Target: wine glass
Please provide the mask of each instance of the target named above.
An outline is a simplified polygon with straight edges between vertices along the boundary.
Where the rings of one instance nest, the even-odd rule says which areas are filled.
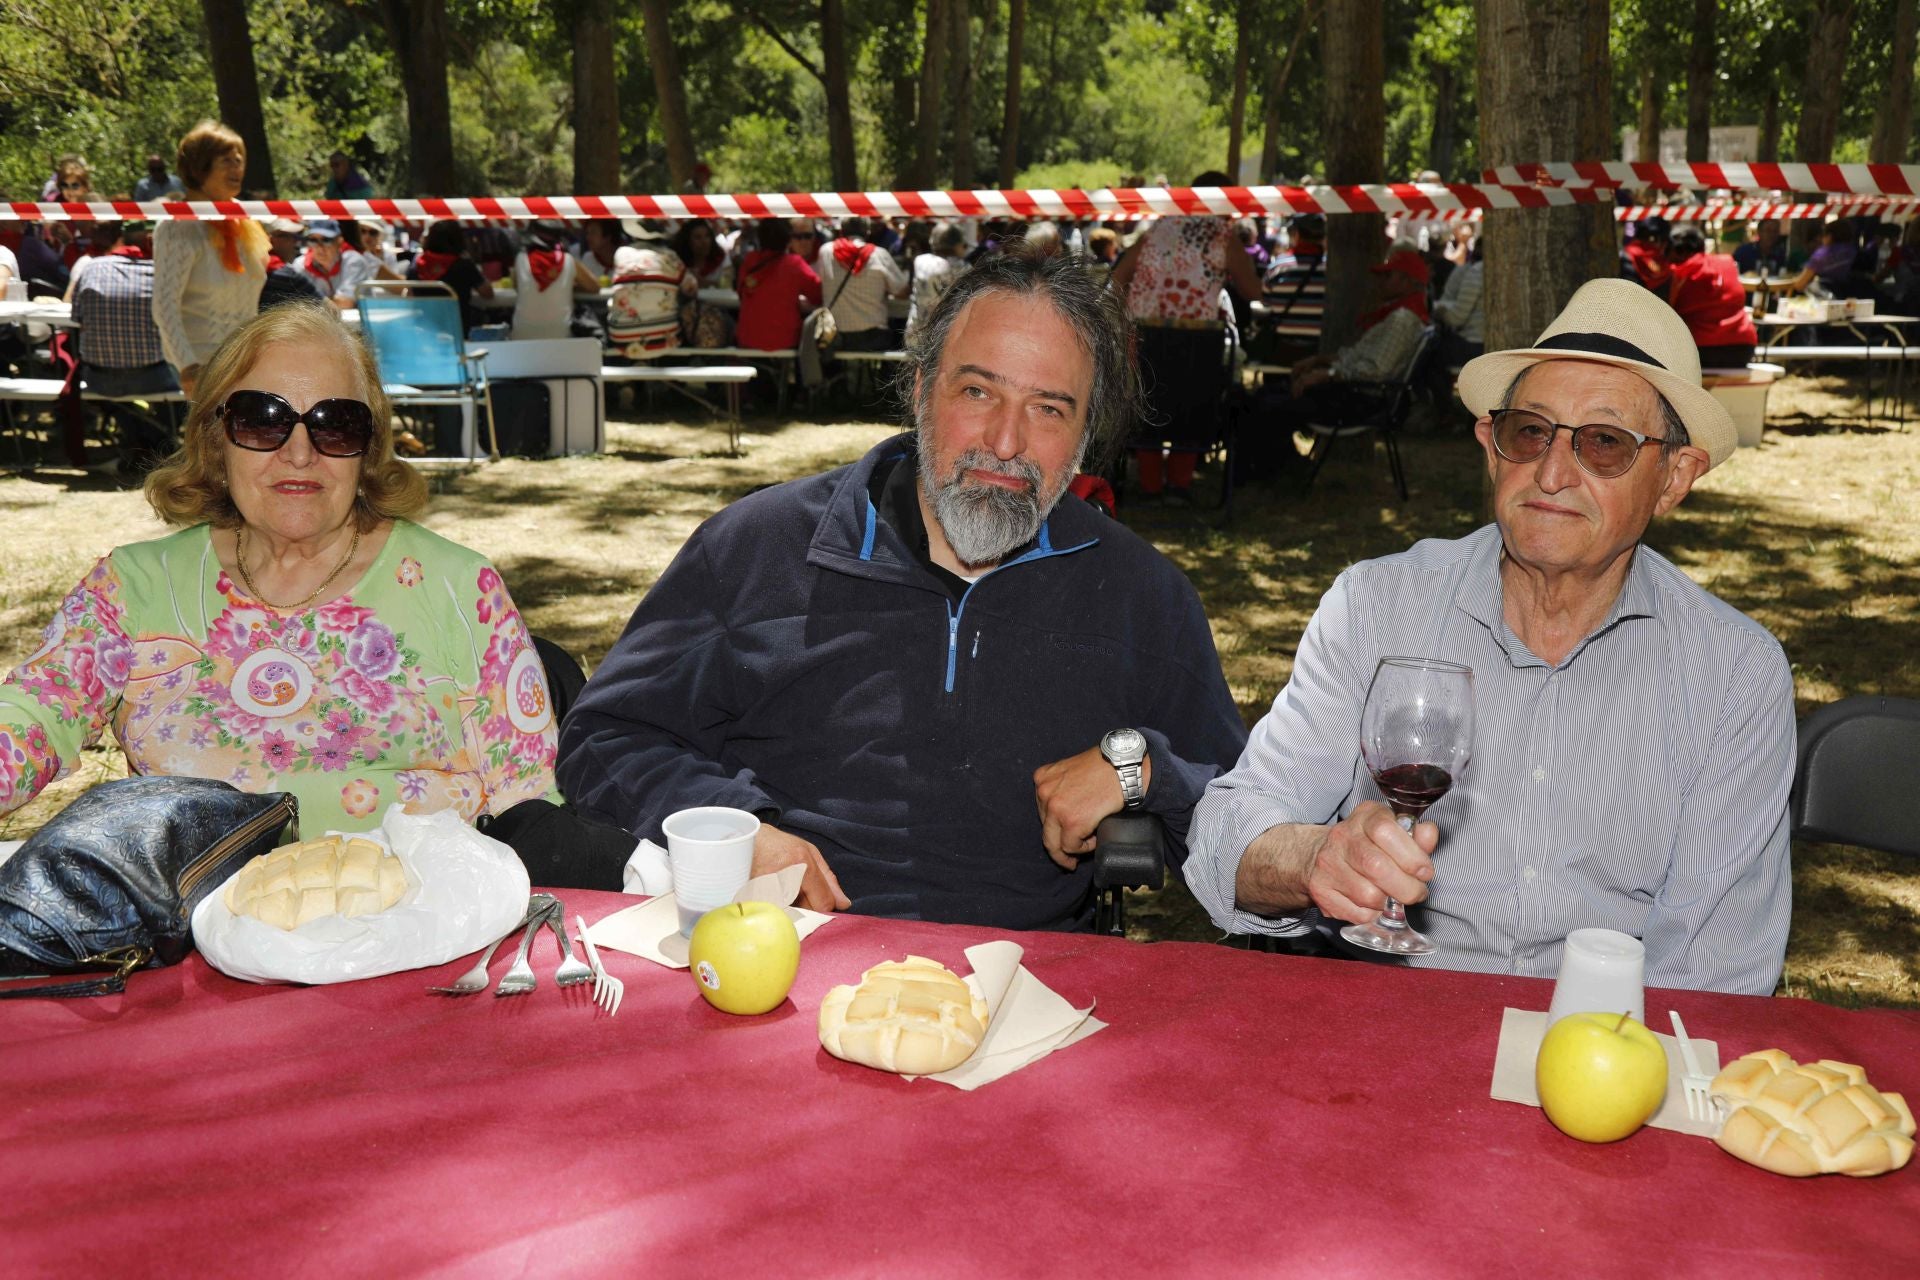
[[[1471,753],[1474,713],[1471,667],[1440,660],[1389,655],[1380,660],[1367,695],[1361,726],[1361,752],[1369,772],[1406,831],[1452,788],[1463,773]],[[1358,947],[1395,955],[1428,955],[1436,950],[1435,944],[1407,923],[1403,905],[1389,896],[1382,914],[1372,923],[1348,925],[1340,936]]]

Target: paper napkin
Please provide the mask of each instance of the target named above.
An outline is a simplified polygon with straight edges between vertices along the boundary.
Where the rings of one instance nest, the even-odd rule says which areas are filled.
[[[1043,984],[1021,962],[1024,950],[1012,941],[1000,940],[967,948],[965,954],[973,969],[965,981],[981,995],[989,1010],[988,1030],[972,1055],[957,1067],[926,1077],[969,1091],[999,1079],[1102,1029],[1106,1024],[1091,1016],[1094,1005],[1079,1009]]]
[[[1535,1084],[1535,1059],[1547,1028],[1549,1015],[1542,1011],[1526,1011],[1509,1008],[1504,1009],[1491,1090],[1492,1099],[1540,1106]],[[1682,1081],[1685,1069],[1677,1040],[1656,1030],[1655,1034],[1666,1054],[1668,1067],[1668,1090],[1659,1110],[1647,1123],[1653,1127],[1711,1139],[1717,1131],[1717,1125],[1688,1118]],[[1703,1069],[1710,1077],[1717,1074],[1721,1065],[1716,1041],[1689,1037]]]
[[[668,892],[608,916],[589,927],[588,936],[597,947],[609,948],[645,958],[669,968],[688,969],[688,940],[679,935],[678,909],[674,894]],[[749,880],[734,896],[733,902],[769,902],[784,908],[803,939],[834,917],[791,905],[798,895],[805,869],[797,863],[774,873]]]

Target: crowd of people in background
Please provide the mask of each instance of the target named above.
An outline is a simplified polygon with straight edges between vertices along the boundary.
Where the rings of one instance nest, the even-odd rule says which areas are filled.
[[[0,224],[0,278],[73,303],[81,334],[61,356],[89,386],[192,392],[199,367],[222,338],[255,312],[290,300],[321,298],[346,311],[369,280],[439,282],[456,296],[465,330],[488,339],[596,336],[615,358],[648,359],[674,347],[798,353],[804,375],[813,346],[848,352],[892,352],[910,347],[941,295],[978,262],[1001,253],[1074,254],[1121,295],[1135,332],[1151,426],[1134,453],[1140,494],[1184,499],[1232,372],[1222,347],[1289,376],[1269,382],[1269,404],[1285,421],[1351,413],[1381,385],[1411,376],[1416,352],[1428,351],[1431,369],[1456,370],[1485,349],[1484,265],[1475,222],[1393,220],[1352,340],[1335,351],[1321,351],[1321,321],[1327,309],[1324,218],[1308,215],[1213,219],[824,218],[443,222],[332,219]],[[1894,311],[1920,305],[1920,219],[1901,227],[1871,218],[1831,220],[1811,249],[1796,249],[1775,222],[1758,222],[1727,252],[1696,225],[1649,218],[1625,228],[1620,272],[1661,296],[1685,320],[1707,368],[1741,367],[1758,342],[1745,278],[1767,277],[1773,290],[1880,299]],[[150,154],[129,198],[235,199],[242,193],[245,143],[227,127],[206,121],[183,138],[173,161]],[[94,170],[77,154],[56,160],[42,199],[98,200]],[[329,156],[325,199],[366,199],[377,189],[344,151]],[[1225,174],[1206,172],[1192,186],[1227,185]],[[495,289],[512,288],[510,316]]]

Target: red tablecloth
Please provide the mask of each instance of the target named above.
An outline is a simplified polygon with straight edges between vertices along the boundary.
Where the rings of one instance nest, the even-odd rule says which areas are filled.
[[[1076,1004],[1097,999],[1108,1030],[972,1094],[850,1066],[818,1049],[814,1016],[824,992],[879,960],[916,952],[964,969],[963,947],[994,935],[978,929],[846,917],[808,939],[792,1003],[757,1019],[709,1010],[686,974],[608,952],[628,997],[613,1021],[592,1010],[585,989],[555,990],[551,937],[540,943],[541,988],[528,998],[427,998],[421,988],[467,966],[313,990],[253,986],[225,979],[198,959],[136,976],[124,998],[0,1003],[0,1273],[22,1275],[674,1275],[1328,1274],[1501,1275],[1909,1275],[1920,1250],[1920,1167],[1877,1179],[1784,1179],[1737,1162],[1706,1141],[1651,1129],[1607,1147],[1565,1139],[1536,1110],[1487,1098],[1502,1006],[1545,1008],[1550,983],[1063,935],[1022,935],[1034,974]],[[1763,1047],[1864,1063],[1878,1084],[1920,1103],[1920,1015],[1746,997],[1649,992],[1649,1011],[1673,1008],[1728,1056]],[[631,900],[575,891],[567,907],[594,920]]]

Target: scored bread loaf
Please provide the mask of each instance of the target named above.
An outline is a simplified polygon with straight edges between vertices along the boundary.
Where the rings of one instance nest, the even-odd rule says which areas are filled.
[[[989,1015],[984,1001],[959,977],[934,960],[911,955],[903,962],[884,962],[867,970],[858,986],[843,985],[832,988],[821,1005],[818,1037],[828,1052],[847,1061],[909,1075],[927,1075],[950,1069],[968,1059],[984,1035]]]
[[[1711,1090],[1733,1108],[1715,1142],[1743,1161],[1790,1177],[1831,1173],[1870,1176],[1901,1168],[1912,1156],[1916,1126],[1912,1114],[1900,1093],[1881,1093],[1868,1082],[1861,1066],[1828,1060],[1802,1065],[1781,1050],[1769,1049],[1747,1055],[1726,1066],[1714,1079]]]
[[[399,859],[378,842],[369,839],[331,836],[275,849],[248,862],[226,887],[225,903],[235,915],[250,916],[278,929],[292,930],[324,916],[355,917],[383,912],[394,905],[406,891],[406,878]]]

